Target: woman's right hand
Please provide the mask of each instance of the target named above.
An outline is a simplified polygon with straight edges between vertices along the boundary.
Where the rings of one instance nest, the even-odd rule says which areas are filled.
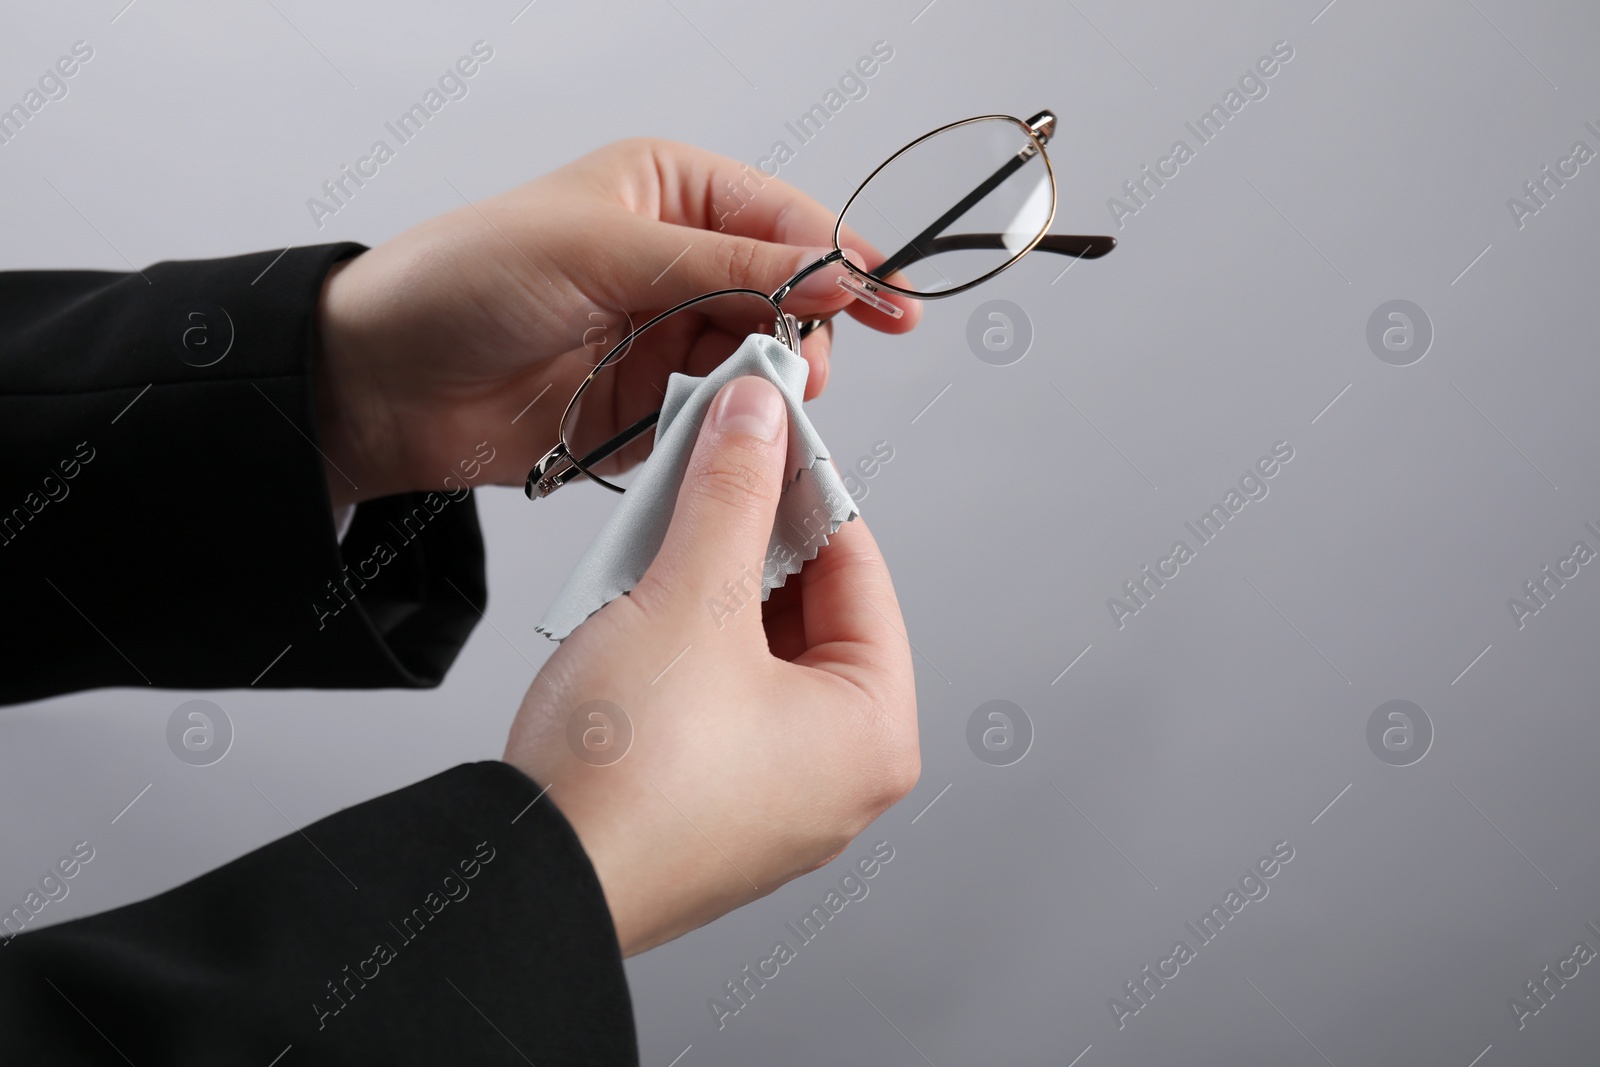
[[[878,815],[909,792],[920,775],[914,682],[908,641],[886,565],[863,522],[850,522],[765,604],[759,600],[760,578],[783,479],[787,417],[779,392],[765,379],[744,377],[723,387],[702,427],[665,542],[639,586],[592,616],[551,657],[528,692],[512,727],[504,758],[541,784],[574,828],[600,879],[625,956],[678,937],[830,861]],[[579,740],[585,729],[623,731],[631,724],[632,744],[617,761],[601,766]]]

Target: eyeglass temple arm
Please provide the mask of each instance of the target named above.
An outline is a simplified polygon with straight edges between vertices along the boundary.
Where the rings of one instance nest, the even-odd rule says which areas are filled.
[[[1031,158],[1031,150],[1027,155],[1019,153],[1004,164],[997,171],[871,272],[871,276],[881,279],[911,263],[934,254],[928,245],[961,216],[1000,185]]]
[[[1117,243],[1113,236],[1045,235],[1032,250],[1038,252],[1049,252],[1084,259],[1097,259],[1107,254],[1115,248]],[[976,250],[1001,250],[1007,248],[1007,240],[1015,235],[995,233],[974,233],[941,236],[931,240],[926,249],[930,256],[946,252]]]
[[[659,410],[647,415],[577,460],[579,467],[593,467],[616,453],[657,424],[660,414]]]
[[[1111,252],[1118,245],[1114,236],[1060,235],[1049,234],[1042,238],[1032,251],[1058,254],[1081,259],[1097,259]],[[974,250],[1002,250],[1007,248],[1006,239],[1012,235],[996,233],[946,235],[934,238],[919,249],[901,266],[905,266],[941,253]],[[826,320],[810,320],[801,325],[799,335],[802,340],[822,326]],[[868,272],[872,277],[881,279],[887,275],[881,269]]]

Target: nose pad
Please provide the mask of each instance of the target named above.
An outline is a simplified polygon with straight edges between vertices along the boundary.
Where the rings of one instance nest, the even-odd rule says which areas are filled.
[[[852,274],[846,274],[838,278],[837,283],[839,287],[845,290],[875,309],[895,319],[902,318],[904,313],[901,308],[879,296],[877,288],[869,283],[858,281]]]

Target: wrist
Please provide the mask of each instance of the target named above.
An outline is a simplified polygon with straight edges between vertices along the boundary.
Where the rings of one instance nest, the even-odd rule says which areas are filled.
[[[552,803],[578,839],[601,890],[623,958],[627,958],[671,939],[672,935],[653,928],[653,915],[658,915],[664,894],[659,884],[654,895],[654,911],[648,887],[639,887],[639,872],[649,868],[656,844],[637,819],[619,818],[617,812],[597,803],[580,788],[546,776],[550,769],[513,736],[501,758],[535,782],[546,782],[540,803]]]
[[[629,958],[676,939],[749,902],[760,893],[746,894],[748,883],[742,874],[736,879],[728,878],[730,861],[719,850],[700,848],[707,840],[686,833],[685,816],[664,799],[665,794],[645,795],[638,781],[617,781],[598,793],[589,785],[563,778],[549,788],[547,800],[553,802],[574,831],[597,877],[623,958]],[[607,768],[585,768],[577,774],[604,772]]]
[[[639,903],[626,876],[626,866],[607,846],[591,825],[581,826],[569,819],[595,872],[610,914],[622,957],[629,958],[654,945],[642,932]]]
[[[317,344],[313,364],[313,387],[319,450],[322,455],[331,506],[336,509],[404,490],[388,484],[381,467],[374,460],[386,452],[379,444],[385,422],[373,360],[365,344],[361,322],[360,301],[355,278],[346,272],[357,260],[349,259],[332,266],[324,280],[317,309]]]

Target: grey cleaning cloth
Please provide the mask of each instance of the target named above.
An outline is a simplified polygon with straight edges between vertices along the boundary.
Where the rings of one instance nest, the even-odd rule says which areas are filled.
[[[705,378],[672,374],[655,433],[654,448],[536,629],[560,642],[597,610],[636,586],[662,546],[698,434],[711,402],[723,385],[740,376],[759,375],[772,381],[783,395],[790,415],[785,480],[761,576],[761,599],[800,570],[844,523],[859,516],[853,500],[830,461],[827,449],[801,406],[809,368],[804,359],[770,336],[752,333],[732,356]],[[705,610],[717,620],[741,606],[750,592],[748,567],[729,575],[726,589],[712,591]]]

